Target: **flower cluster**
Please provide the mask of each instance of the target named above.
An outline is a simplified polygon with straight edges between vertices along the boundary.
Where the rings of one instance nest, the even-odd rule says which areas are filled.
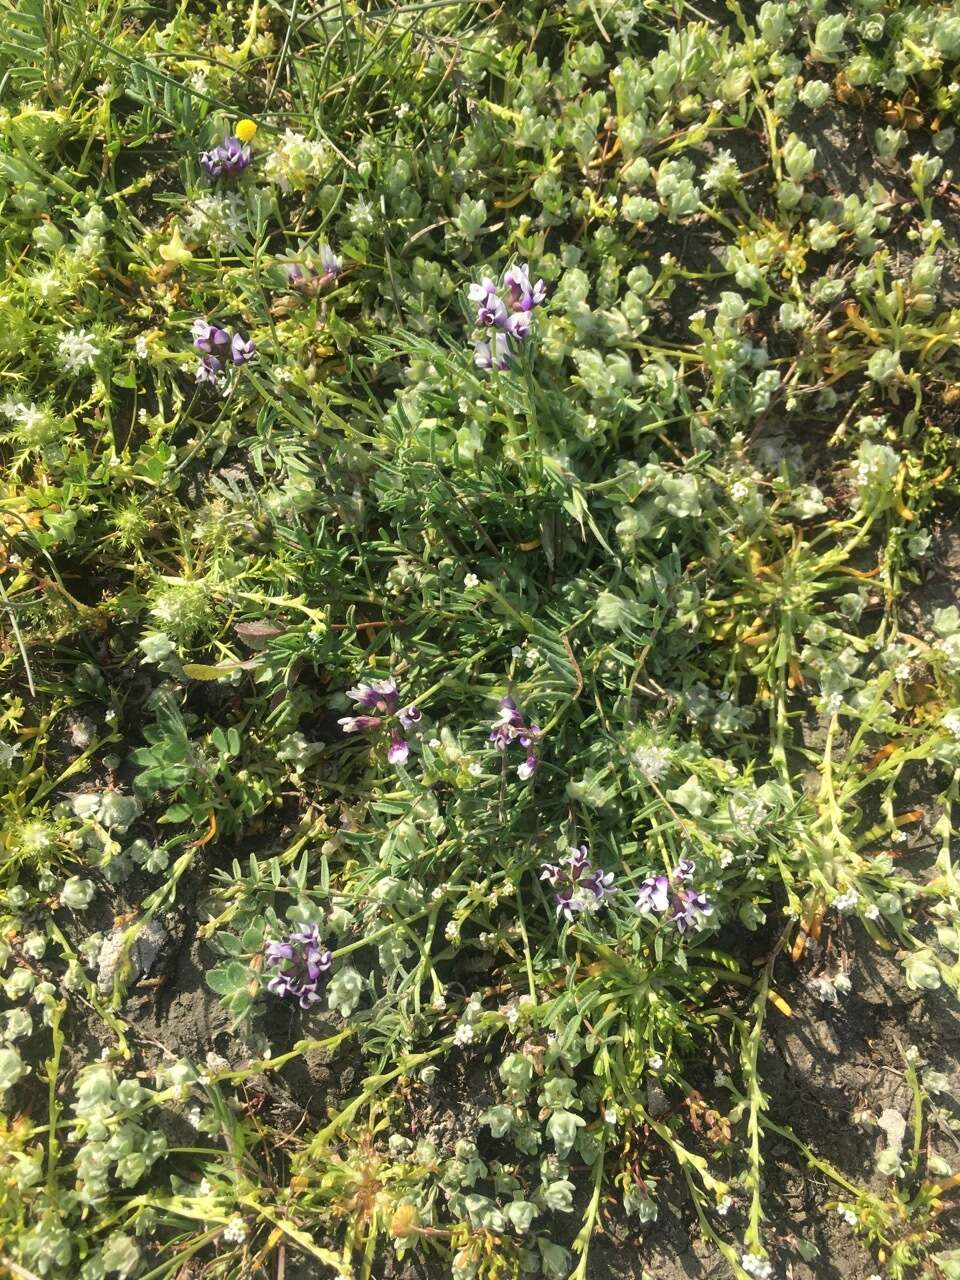
[[[637,910],[646,914],[663,915],[669,911],[669,921],[681,933],[700,927],[713,910],[708,895],[688,887],[696,869],[693,860],[681,859],[672,873],[648,877],[642,882],[635,905]]]
[[[546,289],[542,279],[531,285],[528,264],[519,264],[506,272],[503,283],[506,299],[502,298],[495,283],[490,277],[483,277],[481,283],[469,286],[468,296],[477,307],[477,325],[481,328],[494,330],[490,341],[479,340],[474,342],[474,356],[477,367],[506,369],[513,355],[510,339],[522,342],[530,332],[532,312],[545,298]]]
[[[228,352],[234,365],[243,365],[257,355],[253,341],[236,332],[232,336],[225,330],[212,325],[205,319],[198,317],[193,322],[194,348],[203,353],[196,372],[197,382],[215,382],[218,374],[223,370],[223,360]]]
[[[387,759],[391,764],[402,765],[406,763],[411,748],[402,733],[410,733],[423,716],[420,710],[413,704],[403,707],[399,707],[399,693],[394,679],[365,683],[347,691],[347,695],[367,714],[340,718],[338,722],[347,734],[380,728],[385,720],[390,721],[390,745],[387,752]]]
[[[497,720],[493,723],[489,739],[499,751],[506,753],[514,742],[526,751],[526,757],[517,769],[517,775],[522,780],[528,780],[536,770],[538,762],[534,744],[541,732],[539,725],[527,722],[512,698],[508,696],[502,699]]]
[[[235,136],[227,135],[222,143],[200,154],[199,163],[209,178],[235,177],[249,165],[252,151]]]
[[[583,844],[579,848],[571,847],[566,858],[558,864],[542,863],[540,878],[549,882],[554,889],[557,913],[569,921],[582,912],[595,912],[612,888],[615,873],[602,871],[591,866],[587,847]]]
[[[308,1009],[322,998],[318,988],[333,963],[331,952],[322,945],[316,925],[291,933],[286,939],[267,943],[265,962],[276,971],[267,983],[268,990],[280,996],[296,999],[304,1010]]]
[[[61,367],[68,373],[75,374],[91,368],[102,351],[95,341],[92,333],[82,330],[73,330],[63,333],[58,345],[57,356]]]

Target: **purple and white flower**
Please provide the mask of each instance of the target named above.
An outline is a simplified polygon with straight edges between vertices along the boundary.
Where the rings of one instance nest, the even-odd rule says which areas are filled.
[[[196,368],[196,379],[197,383],[207,382],[215,384],[223,366],[221,361],[215,356],[208,354],[202,357]]]
[[[506,298],[502,296],[495,281],[489,277],[483,277],[480,283],[468,286],[468,298],[477,307],[476,322],[480,329],[493,330],[490,340],[474,340],[474,363],[481,368],[506,369],[514,353],[511,342],[521,343],[528,337],[531,330],[531,313],[546,297],[546,288],[542,279],[531,285],[528,264],[518,264],[505,273],[503,282]]]
[[[199,163],[209,178],[235,177],[249,165],[251,157],[250,148],[241,143],[239,139],[229,134],[222,143],[200,154]]]
[[[210,324],[207,320],[198,316],[193,322],[192,330],[195,349],[211,354],[219,350],[222,354],[230,344],[230,337],[227,331]]]
[[[614,873],[600,870],[592,867],[586,845],[582,845],[578,848],[570,848],[567,857],[557,864],[547,863],[542,864],[540,878],[549,882],[554,889],[557,914],[570,921],[583,912],[593,913],[601,906],[604,899],[613,889]]]
[[[362,732],[380,728],[385,722],[389,723],[390,741],[386,754],[388,762],[396,766],[403,766],[410,756],[410,745],[403,735],[414,732],[417,725],[422,719],[422,713],[414,703],[399,707],[399,693],[396,683],[391,677],[385,680],[361,683],[347,691],[347,696],[353,700],[365,714],[340,718],[338,722],[346,733]]]
[[[524,781],[532,777],[538,765],[538,757],[534,746],[542,731],[537,724],[528,723],[511,697],[507,696],[501,700],[498,715],[491,728],[489,739],[497,750],[506,753],[514,743],[525,751],[525,757],[517,769],[517,776]]]
[[[400,708],[397,712],[397,717],[405,732],[411,732],[416,724],[422,719],[422,712],[414,705],[412,704],[406,707]]]
[[[343,732],[348,734],[367,731],[379,727],[382,722],[382,718],[378,716],[360,715],[339,718],[338,723],[343,727]]]
[[[377,710],[392,716],[397,709],[399,699],[397,686],[392,677],[382,681],[374,681],[368,684],[362,683],[346,691],[346,696],[356,703],[365,711]]]
[[[546,287],[542,278],[531,285],[529,273],[529,264],[518,264],[505,273],[504,282],[511,310],[527,313],[544,301],[546,294]]]
[[[325,242],[319,246],[317,254],[324,276],[334,281],[343,271],[342,259],[336,254],[328,243]]]
[[[252,340],[243,338],[241,334],[234,332],[231,342],[231,356],[234,364],[240,366],[252,359],[256,354],[256,347]]]
[[[493,337],[493,342],[488,342],[480,340],[474,341],[474,362],[477,367],[487,369],[495,367],[501,371],[509,367],[512,355],[507,335],[498,331]]]
[[[310,926],[291,933],[286,939],[268,942],[265,953],[265,964],[275,971],[266,984],[269,991],[277,995],[297,999],[302,1009],[308,1009],[321,999],[320,987],[332,964],[332,954],[321,942],[317,926]]]
[[[696,871],[695,862],[683,857],[672,872],[648,877],[641,883],[635,905],[637,911],[645,914],[666,915],[669,921],[681,934],[691,929],[699,929],[714,910],[707,894],[688,887]]]

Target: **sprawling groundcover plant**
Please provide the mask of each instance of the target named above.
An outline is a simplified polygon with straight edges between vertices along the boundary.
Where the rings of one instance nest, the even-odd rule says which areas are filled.
[[[939,560],[958,493],[957,143],[960,15],[940,0],[690,5],[618,0],[146,7],[8,2],[0,28],[0,199],[7,274],[0,297],[0,1092],[0,1269],[25,1279],[455,1276],[460,1280],[673,1275],[677,1234],[658,1235],[662,1208],[685,1221],[710,1272],[757,1278],[834,1274],[838,1231],[862,1244],[864,1278],[957,1277],[960,1263],[944,1223],[960,1182],[950,1063],[909,1030],[875,1050],[902,1090],[896,1107],[865,1088],[852,1119],[836,1109],[796,1133],[765,1073],[784,1026],[821,1022],[840,1038],[866,971],[933,1004],[960,993],[960,894],[952,848],[960,766],[960,613]],[[802,1222],[777,1179],[789,1160],[811,1170]],[[867,1134],[859,1168],[836,1155]]]

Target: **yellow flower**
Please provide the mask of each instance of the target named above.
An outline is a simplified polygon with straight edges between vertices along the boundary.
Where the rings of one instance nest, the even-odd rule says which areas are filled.
[[[238,122],[234,131],[236,137],[243,143],[247,143],[251,141],[257,132],[257,125],[253,120],[247,119],[243,119]]]
[[[181,237],[179,225],[175,225],[172,235],[167,243],[158,245],[158,251],[160,256],[165,262],[176,265],[190,260],[193,256],[191,251],[185,245]]]

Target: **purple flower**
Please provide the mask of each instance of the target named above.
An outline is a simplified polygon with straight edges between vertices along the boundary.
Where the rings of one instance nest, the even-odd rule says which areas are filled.
[[[209,177],[216,178],[223,176],[235,176],[249,165],[251,157],[250,149],[243,145],[234,135],[227,135],[222,143],[200,154],[199,163]]]
[[[412,732],[422,717],[422,713],[414,703],[399,708],[399,693],[396,683],[391,677],[385,680],[361,683],[347,691],[347,695],[365,712],[377,711],[376,715],[365,714],[341,718],[339,722],[346,733],[378,728],[387,720],[390,730],[390,742],[386,753],[389,763],[400,766],[405,764],[410,754],[410,745],[402,734]]]
[[[213,353],[216,348],[226,348],[230,343],[229,334],[224,330],[212,325],[205,319],[197,316],[193,323],[192,330],[195,348],[206,353]]]
[[[689,889],[681,889],[675,896],[673,912],[670,917],[670,921],[680,933],[699,928],[704,920],[712,913],[712,906],[706,894]]]
[[[468,289],[468,298],[477,305],[478,311],[482,308],[490,308],[498,297],[496,284],[490,277],[483,277],[480,283],[470,285]]]
[[[517,775],[520,780],[525,781],[532,777],[539,763],[535,754],[531,753],[517,768]]]
[[[690,929],[697,929],[712,912],[713,908],[707,895],[686,886],[695,873],[696,867],[692,860],[684,858],[679,861],[673,872],[649,877],[642,882],[635,904],[637,910],[644,913],[662,915],[669,911],[669,921],[681,934]]]
[[[506,322],[506,328],[510,335],[520,341],[524,340],[529,334],[531,326],[531,316],[529,312],[523,311],[518,311],[509,316]]]
[[[501,700],[497,718],[492,725],[489,739],[497,750],[505,752],[515,743],[526,751],[525,760],[518,766],[517,773],[520,779],[526,781],[532,776],[538,766],[538,759],[536,751],[532,749],[541,732],[538,725],[528,723],[514,701],[509,695]]]
[[[256,347],[252,340],[243,338],[239,333],[234,333],[231,342],[231,355],[234,364],[239,366],[252,359],[256,353]]]
[[[280,996],[296,999],[303,1009],[308,1009],[322,998],[318,988],[332,964],[332,953],[323,946],[316,926],[309,926],[292,933],[285,939],[268,943],[265,952],[265,964],[276,971],[267,982],[267,989]]]
[[[323,242],[318,249],[318,260],[325,276],[332,280],[338,278],[342,272],[343,266],[341,258],[336,255],[329,244]]]
[[[350,717],[344,717],[337,720],[343,728],[344,733],[352,733],[361,732],[379,727],[382,722],[381,717],[365,715]]]
[[[529,274],[529,264],[518,264],[507,271],[504,277],[504,285],[507,290],[509,304],[513,311],[528,312],[545,300],[546,288],[542,279],[531,285]]]
[[[477,367],[487,369],[495,367],[501,371],[507,369],[510,363],[512,356],[507,335],[498,331],[494,336],[492,344],[485,341],[474,341],[474,361]]]
[[[559,864],[545,863],[541,865],[541,879],[549,882],[555,891],[556,913],[568,921],[583,912],[593,913],[600,907],[605,896],[612,891],[614,873],[601,871],[591,866],[587,847],[583,845],[578,848],[571,848],[566,859]]]
[[[654,877],[649,877],[641,884],[635,906],[637,911],[663,913],[669,905],[669,879],[665,874]]]
[[[221,361],[215,356],[208,354],[202,357],[196,369],[196,381],[200,383],[205,382],[216,383],[217,377],[223,367]]]
[[[382,681],[373,681],[369,684],[361,683],[355,687],[346,691],[346,696],[359,705],[362,709],[367,711],[378,710],[390,715],[396,712],[399,700],[397,686],[392,677]]]
[[[306,282],[306,276],[302,266],[298,263],[287,263],[284,268],[288,284],[292,287],[298,289],[303,287]]]
[[[399,709],[397,713],[397,717],[405,731],[410,732],[415,724],[419,722],[422,718],[422,714],[416,706],[412,704],[404,708]]]

